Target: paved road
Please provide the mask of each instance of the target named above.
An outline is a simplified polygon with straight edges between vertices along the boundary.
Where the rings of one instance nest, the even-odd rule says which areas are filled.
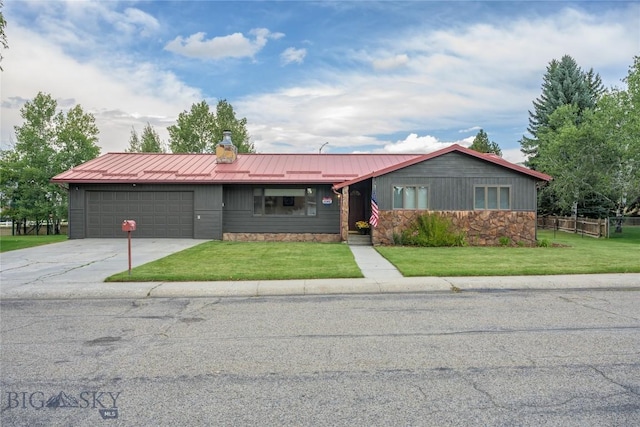
[[[3,300],[0,304],[2,319],[1,381],[1,425],[297,425],[365,426],[418,425],[515,425],[530,426],[640,425],[640,293],[636,291],[557,291],[487,292],[288,297],[65,300]]]

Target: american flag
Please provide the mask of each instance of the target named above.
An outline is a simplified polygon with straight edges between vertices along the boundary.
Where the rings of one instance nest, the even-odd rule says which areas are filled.
[[[374,190],[371,197],[371,214],[369,222],[372,227],[377,227],[379,218],[379,211],[377,202],[376,197],[375,190]]]

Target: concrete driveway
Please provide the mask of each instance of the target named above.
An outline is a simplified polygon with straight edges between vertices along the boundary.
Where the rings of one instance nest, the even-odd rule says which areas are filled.
[[[5,252],[0,255],[0,283],[2,294],[32,285],[63,286],[78,284],[102,282],[106,277],[128,269],[128,246],[126,238],[119,239],[77,239],[20,250]],[[199,244],[207,240],[185,239],[134,239],[132,241],[132,268]]]

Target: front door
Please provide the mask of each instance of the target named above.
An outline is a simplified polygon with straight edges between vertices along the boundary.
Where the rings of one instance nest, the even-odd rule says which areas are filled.
[[[355,225],[357,221],[366,220],[365,215],[364,196],[360,190],[356,189],[351,189],[349,196],[349,230],[357,230],[356,225]]]

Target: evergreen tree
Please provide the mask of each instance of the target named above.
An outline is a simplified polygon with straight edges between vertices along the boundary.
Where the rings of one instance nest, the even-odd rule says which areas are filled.
[[[489,140],[488,136],[484,130],[480,129],[478,133],[475,137],[472,144],[469,148],[476,151],[483,153],[492,153],[497,155],[502,156],[501,150],[497,143]]]
[[[549,118],[558,107],[565,105],[572,105],[577,107],[576,123],[580,122],[583,111],[594,108],[597,101],[604,92],[604,90],[600,76],[591,70],[587,73],[583,72],[574,59],[568,55],[564,55],[560,61],[552,60],[547,67],[547,73],[543,76],[542,91],[540,97],[533,101],[534,110],[529,112],[529,125],[527,130],[531,137],[524,135],[520,142],[522,152],[528,157],[527,164],[531,168],[536,169],[539,147],[539,132],[550,126]]]

